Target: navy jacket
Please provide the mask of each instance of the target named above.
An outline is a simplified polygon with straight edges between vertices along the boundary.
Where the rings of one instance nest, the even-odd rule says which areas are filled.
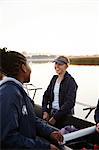
[[[61,81],[59,91],[59,104],[60,110],[57,111],[54,115],[55,120],[57,121],[59,120],[64,116],[68,115],[73,114],[74,110],[73,110],[74,108],[76,96],[76,92],[78,87],[73,77],[67,72],[66,72],[64,76],[64,79]],[[54,95],[53,90],[54,92],[54,87],[56,80],[59,77],[56,75],[54,75],[50,82],[50,83],[46,91],[44,92],[42,104],[42,108],[43,112],[46,112],[50,113],[52,108],[52,103],[54,99]]]
[[[99,99],[98,102],[95,112],[94,118],[96,123],[99,123]]]
[[[33,104],[31,103],[31,99],[29,98],[27,94],[21,86],[16,83],[12,81],[7,81],[1,84],[0,85],[0,118],[1,116],[0,125],[0,141],[3,146],[3,147],[12,148],[22,148],[37,149],[41,148],[42,149],[48,149],[50,148],[50,144],[37,139],[36,136],[39,136],[48,137],[54,129],[50,128],[45,124],[44,124],[37,119],[34,112]]]

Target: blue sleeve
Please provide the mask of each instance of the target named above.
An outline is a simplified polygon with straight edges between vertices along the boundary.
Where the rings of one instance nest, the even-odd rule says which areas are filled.
[[[36,119],[37,121],[37,132],[39,136],[42,136],[46,138],[46,137],[50,137],[50,134],[54,131],[56,130],[45,122],[44,121],[44,120],[37,117]]]

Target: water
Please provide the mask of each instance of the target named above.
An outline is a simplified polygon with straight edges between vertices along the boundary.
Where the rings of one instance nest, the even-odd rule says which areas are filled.
[[[99,96],[99,66],[84,66],[74,65],[70,65],[68,69],[67,70],[75,79],[78,85],[78,88],[76,101],[93,106],[96,106]],[[52,63],[44,63],[38,64],[30,63],[31,69],[32,69],[31,78],[31,83],[33,83],[36,87],[40,87],[43,89],[38,91],[37,92],[34,100],[35,102],[36,103],[41,105],[42,102],[42,98],[43,94],[47,87],[53,75],[56,74],[54,68],[54,64]],[[85,117],[88,112],[88,110],[84,111],[82,109],[87,107],[76,104],[75,109],[75,115],[80,117],[83,118]],[[94,119],[93,120],[94,110],[90,115],[87,120],[89,120],[93,121]],[[33,96],[33,90],[32,93],[29,94],[32,96]]]

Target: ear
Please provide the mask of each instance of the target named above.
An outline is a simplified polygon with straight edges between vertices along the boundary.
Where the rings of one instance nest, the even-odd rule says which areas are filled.
[[[24,64],[22,64],[22,71],[26,73],[27,72],[26,65]]]
[[[66,70],[68,68],[68,64],[66,64]]]

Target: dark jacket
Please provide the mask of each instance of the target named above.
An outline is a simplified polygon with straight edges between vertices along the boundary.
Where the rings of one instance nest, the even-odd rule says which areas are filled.
[[[37,119],[35,115],[33,106],[30,99],[24,90],[21,86],[12,81],[8,81],[0,85],[0,118],[1,116],[0,125],[0,140],[2,147],[13,148],[37,149],[41,148],[42,149],[49,149],[51,144],[43,142],[42,140],[38,140],[36,137],[37,135],[39,136],[48,137],[51,133],[54,130],[50,128],[45,124],[44,124]]]
[[[59,119],[62,118],[65,114],[65,116],[71,114],[73,114],[74,104],[75,106],[76,92],[78,87],[73,77],[67,72],[66,72],[64,76],[64,79],[61,81],[59,91],[59,104],[60,110],[59,110],[54,114],[54,118],[57,120],[61,120]],[[54,92],[54,87],[56,80],[59,77],[56,75],[54,75],[46,91],[44,92],[42,104],[42,108],[43,112],[47,112],[50,113],[52,108],[52,103],[54,99],[54,95],[53,90]]]
[[[94,118],[96,123],[99,123],[99,99],[98,102],[95,112]]]

